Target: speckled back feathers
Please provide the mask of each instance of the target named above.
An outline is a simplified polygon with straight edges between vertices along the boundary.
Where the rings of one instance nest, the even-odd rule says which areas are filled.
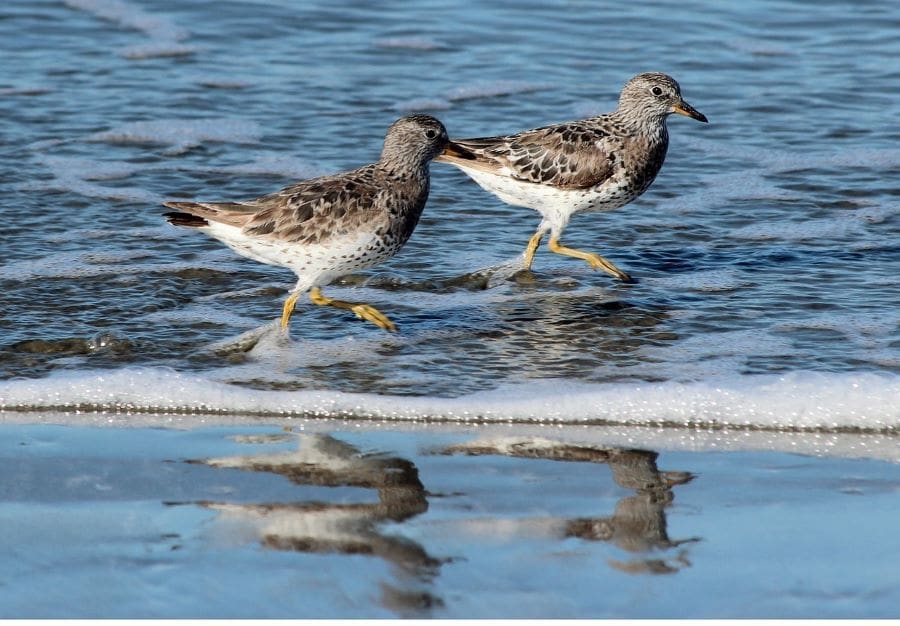
[[[325,244],[332,239],[344,239],[360,231],[369,231],[378,236],[390,240],[391,247],[398,248],[407,240],[418,222],[429,192],[429,163],[444,147],[448,140],[445,127],[432,116],[414,115],[399,119],[388,130],[379,161],[348,172],[302,181],[271,194],[250,200],[238,202],[166,202],[166,206],[199,218],[240,228],[244,236],[302,245]],[[166,216],[175,224],[180,219],[182,225],[204,226],[197,222],[189,223],[177,213],[170,213]]]
[[[534,183],[564,190],[593,190],[602,194],[604,184],[614,184],[617,190],[628,189],[626,202],[646,190],[655,178],[664,161],[668,145],[666,118],[671,112],[683,112],[673,107],[682,106],[695,113],[682,99],[678,83],[669,76],[659,73],[644,73],[634,77],[625,86],[620,95],[618,108],[610,113],[586,119],[532,129],[505,136],[453,140],[450,145],[471,156],[443,155],[436,160],[451,163],[468,172],[478,171],[512,178],[523,183]]]

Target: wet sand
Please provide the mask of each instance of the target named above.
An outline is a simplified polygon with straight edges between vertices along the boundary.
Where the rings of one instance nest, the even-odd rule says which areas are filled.
[[[0,530],[10,548],[0,567],[0,617],[656,617],[896,617],[900,600],[900,547],[896,540],[900,485],[900,449],[896,436],[571,426],[465,425],[140,415],[4,414],[0,418],[0,438],[5,471],[0,482]]]

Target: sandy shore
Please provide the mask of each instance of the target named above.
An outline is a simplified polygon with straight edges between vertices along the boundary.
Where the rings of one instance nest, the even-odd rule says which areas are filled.
[[[895,617],[900,601],[900,549],[895,541],[900,481],[897,439],[889,436],[675,431],[663,429],[449,425],[155,416],[6,414],[0,426],[4,465],[0,530],[11,549],[0,567],[0,617]]]

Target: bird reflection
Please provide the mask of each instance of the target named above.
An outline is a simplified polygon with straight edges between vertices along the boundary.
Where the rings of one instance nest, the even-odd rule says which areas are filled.
[[[366,455],[353,446],[329,436],[298,434],[299,448],[293,451],[259,455],[212,458],[193,462],[220,468],[229,468],[282,475],[295,484],[334,487],[348,486],[374,489],[378,495],[378,503],[358,503],[310,501],[261,504],[205,502],[199,504],[220,513],[220,522],[252,527],[261,545],[269,549],[310,553],[335,553],[374,556],[390,563],[396,580],[381,583],[383,606],[400,615],[421,615],[442,604],[442,600],[429,592],[428,587],[443,561],[432,557],[415,541],[386,533],[379,526],[385,522],[402,522],[425,512],[428,508],[425,490],[414,463],[402,458],[378,454]]]
[[[466,359],[476,360],[491,371],[496,370],[498,363],[528,379],[549,377],[607,381],[633,375],[632,368],[642,364],[641,351],[645,345],[671,341],[665,322],[669,314],[664,306],[643,302],[631,302],[622,298],[622,293],[597,290],[581,290],[569,293],[524,290],[522,299],[494,302],[474,332],[481,346],[466,345],[472,353]]]
[[[628,561],[609,560],[610,567],[629,573],[667,574],[676,572],[690,564],[685,550],[680,551],[672,558],[654,558],[649,555],[656,551],[669,550],[699,540],[695,538],[673,540],[668,537],[665,509],[674,501],[673,487],[690,482],[695,475],[687,472],[660,471],[656,465],[658,453],[642,450],[585,446],[538,438],[518,439],[505,439],[465,443],[442,449],[443,454],[488,455],[500,455],[523,458],[607,464],[611,469],[614,481],[620,486],[637,493],[620,499],[612,515],[567,519],[548,527],[560,538],[577,538],[582,540],[608,542],[627,552],[639,555]]]
[[[369,555],[390,565],[390,575],[377,582],[379,604],[385,609],[401,617],[429,617],[442,610],[445,601],[436,591],[440,572],[449,559],[434,558],[420,542],[386,531],[387,524],[407,522],[429,510],[428,494],[414,462],[396,455],[367,453],[330,435],[287,432],[276,435],[249,436],[241,439],[249,443],[296,442],[298,448],[269,453],[212,458],[190,461],[210,467],[280,475],[299,487],[360,488],[376,492],[378,501],[356,499],[346,488],[330,497],[286,497],[277,502],[204,501],[195,503],[216,512],[216,528],[228,530],[227,538],[253,542],[271,550],[317,554]],[[690,473],[658,470],[655,452],[576,444],[534,437],[506,437],[458,444],[438,450],[445,455],[502,455],[520,458],[607,464],[617,485],[633,492],[619,500],[612,514],[569,518],[559,516],[520,520],[490,518],[486,524],[511,529],[516,534],[547,537],[552,543],[570,539],[593,542],[607,542],[629,555],[623,560],[609,560],[610,567],[629,573],[674,573],[690,565],[685,545],[697,539],[670,539],[667,530],[666,510],[674,500],[673,489],[693,479]],[[481,521],[453,518],[453,526],[477,528]],[[442,496],[453,499],[455,491]]]

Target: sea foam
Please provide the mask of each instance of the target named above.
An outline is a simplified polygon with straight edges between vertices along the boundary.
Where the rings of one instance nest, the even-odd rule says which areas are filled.
[[[458,86],[437,97],[421,98],[414,98],[397,102],[393,108],[398,111],[439,110],[449,109],[453,103],[467,100],[484,99],[535,92],[553,88],[550,84],[511,81],[502,80]]]
[[[119,27],[140,32],[149,39],[149,43],[126,48],[121,53],[126,59],[141,59],[189,55],[195,52],[195,47],[181,43],[189,37],[189,33],[166,18],[147,13],[135,4],[121,0],[63,0],[69,8],[83,11]]]
[[[392,396],[320,390],[276,391],[251,389],[163,368],[126,368],[121,370],[62,373],[42,379],[12,380],[0,383],[0,409],[10,411],[59,410],[190,413],[425,421],[663,425],[785,430],[900,431],[900,376],[886,374],[796,372],[778,376],[734,376],[700,382],[626,382],[591,384],[560,380],[541,380],[453,398]]]
[[[95,133],[87,137],[85,141],[115,144],[152,144],[169,146],[166,154],[177,155],[206,142],[250,144],[258,143],[262,133],[260,126],[256,122],[227,118],[225,119],[164,119],[140,121],[126,123],[106,131]]]

